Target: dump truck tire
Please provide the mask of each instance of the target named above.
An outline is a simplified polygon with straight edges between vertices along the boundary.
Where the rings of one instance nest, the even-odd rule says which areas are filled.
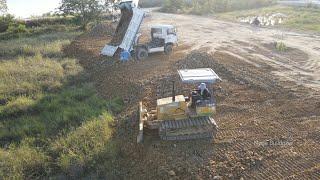
[[[146,48],[143,48],[141,47],[137,49],[136,56],[137,60],[145,60],[148,56],[148,52]]]
[[[170,55],[173,51],[173,45],[171,44],[167,44],[165,47],[164,51],[166,55]]]

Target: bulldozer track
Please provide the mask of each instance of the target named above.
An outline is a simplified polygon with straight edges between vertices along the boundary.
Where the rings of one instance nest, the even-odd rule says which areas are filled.
[[[304,177],[306,172],[314,171],[313,170],[319,163],[319,157],[314,157],[306,159],[307,158],[295,157],[285,157],[285,158],[274,160],[270,160],[265,164],[268,164],[268,167],[264,166],[259,167],[255,172],[254,174],[246,175],[247,178],[262,179],[287,179],[296,178],[297,175]],[[315,173],[310,173],[317,179],[319,179],[319,169],[314,169]]]
[[[188,140],[199,139],[208,138],[213,139],[215,136],[217,130],[216,127],[217,127],[215,122],[213,118],[209,117],[199,117],[195,118],[191,118],[184,120],[174,120],[164,121],[160,124],[159,133],[161,139],[164,140],[170,141],[179,140]],[[170,132],[175,131],[175,134]]]

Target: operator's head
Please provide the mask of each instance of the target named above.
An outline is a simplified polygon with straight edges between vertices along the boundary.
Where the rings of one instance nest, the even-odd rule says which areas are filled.
[[[200,91],[201,89],[201,95],[203,93],[206,88],[207,88],[205,83],[201,83],[199,87]]]

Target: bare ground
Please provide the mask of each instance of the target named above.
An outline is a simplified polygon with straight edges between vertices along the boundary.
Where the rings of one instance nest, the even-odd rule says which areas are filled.
[[[70,55],[75,55],[90,74],[101,96],[105,98],[122,97],[126,103],[126,110],[119,115],[114,139],[119,143],[119,159],[114,168],[114,172],[106,175],[110,179],[211,179],[215,178],[232,179],[313,179],[320,179],[320,129],[319,52],[316,48],[319,44],[319,38],[311,35],[302,35],[270,29],[257,29],[247,26],[219,21],[204,17],[153,13],[151,17],[144,22],[144,31],[150,24],[161,23],[169,23],[177,25],[179,30],[180,44],[173,56],[167,57],[160,53],[153,55],[147,60],[138,62],[134,61],[123,64],[116,60],[99,56],[100,49],[112,38],[107,36],[95,37],[81,36],[71,46],[66,48],[66,52]],[[215,118],[219,126],[219,132],[214,142],[206,140],[179,142],[163,142],[158,139],[155,132],[146,132],[144,144],[136,144],[137,126],[137,102],[143,100],[152,103],[158,98],[167,96],[170,91],[170,80],[176,78],[176,70],[180,68],[197,68],[199,67],[209,67],[215,70],[223,80],[217,92],[218,104],[218,112]],[[286,38],[281,38],[290,48],[286,53],[279,53],[274,49],[273,42],[278,40],[279,33]],[[179,86],[182,94],[185,87]]]

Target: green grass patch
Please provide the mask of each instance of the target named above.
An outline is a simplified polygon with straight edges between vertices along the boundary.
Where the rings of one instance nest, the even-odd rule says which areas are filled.
[[[284,52],[288,50],[288,47],[284,44],[286,43],[280,42],[276,42],[275,45],[276,50],[280,52]]]
[[[320,32],[320,9],[318,8],[295,7],[277,6],[270,6],[272,7],[268,7],[262,8],[249,10],[237,11],[227,13],[223,13],[216,15],[219,18],[234,21],[238,21],[239,18],[251,16],[262,16],[268,14],[276,13],[280,13],[284,14],[288,17],[283,19],[284,20],[283,24],[279,25],[280,27],[291,28],[299,30],[305,30],[309,31]]]
[[[10,40],[5,40],[1,41],[0,46],[0,58],[4,59],[9,58],[20,56],[34,56],[40,53],[43,57],[56,58],[60,58],[64,56],[61,50],[64,46],[68,44],[77,36],[82,32],[73,31],[71,32],[58,32],[46,34],[41,35],[33,37],[23,37]]]
[[[62,52],[62,46],[68,45],[80,32],[65,32],[63,33],[51,33],[46,35],[2,41],[0,45],[0,98],[0,179],[46,179],[50,177],[58,177],[71,178],[84,176],[93,172],[102,165],[102,169],[110,167],[115,160],[117,149],[115,143],[111,141],[113,133],[113,114],[121,112],[124,105],[121,99],[116,99],[108,101],[98,96],[93,84],[88,83],[89,78],[76,59],[66,57]]]
[[[201,15],[216,13],[227,12],[246,9],[251,9],[268,6],[272,5],[276,2],[273,0],[165,0],[162,5],[161,11],[165,12],[174,13],[187,13]]]
[[[110,143],[110,139],[112,135],[112,131],[109,124],[113,123],[113,118],[108,113],[104,113],[104,114],[97,118],[86,123],[82,126],[66,136],[62,137],[55,142],[52,147],[53,151],[58,154],[57,162],[60,169],[66,174],[73,177],[78,176],[84,174],[84,172],[96,167],[102,160],[104,161],[112,159],[115,155],[115,144]]]
[[[27,58],[21,57],[16,60],[2,61],[0,63],[0,99],[9,99],[15,96],[24,96],[22,95],[31,96],[35,96],[44,90],[49,91],[55,91],[62,87],[62,80],[69,74],[64,69],[61,62],[41,57],[41,54],[35,55],[37,56]]]
[[[61,133],[67,133],[80,126],[84,122],[93,117],[97,117],[108,110],[109,103],[103,100],[97,96],[93,86],[89,84],[85,84],[78,87],[71,87],[65,88],[58,93],[47,94],[36,100],[24,97],[20,97],[10,102],[3,106],[1,115],[3,119],[1,123],[0,141],[13,142],[17,142],[28,137],[51,137]],[[110,103],[115,107],[119,107],[120,105],[114,103]]]
[[[18,179],[40,179],[46,177],[50,170],[49,167],[49,161],[50,157],[48,156],[38,148],[30,147],[27,142],[23,142],[20,146],[12,145],[6,150],[0,149],[0,178],[3,179],[13,179],[11,180]]]

